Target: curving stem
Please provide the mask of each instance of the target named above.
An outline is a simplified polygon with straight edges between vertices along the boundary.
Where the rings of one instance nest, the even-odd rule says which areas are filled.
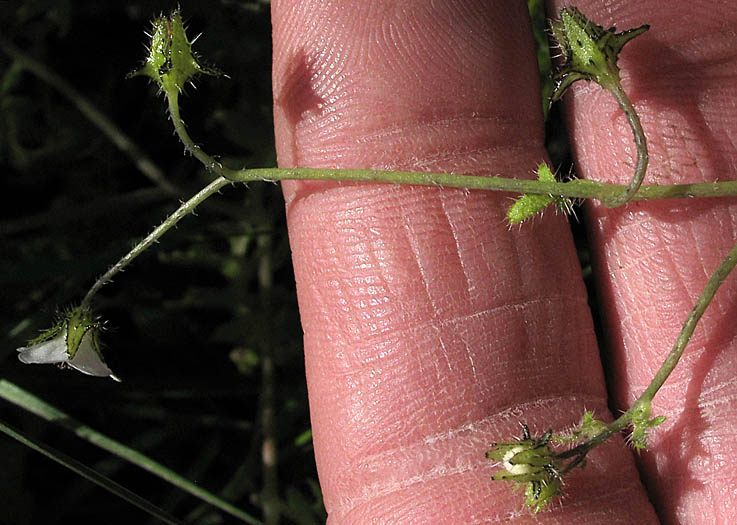
[[[605,86],[612,94],[625,114],[628,122],[633,132],[637,153],[637,160],[634,174],[632,179],[624,191],[613,198],[602,201],[603,205],[611,208],[621,206],[632,200],[643,182],[648,165],[649,157],[646,137],[639,118],[629,98],[618,81]]]

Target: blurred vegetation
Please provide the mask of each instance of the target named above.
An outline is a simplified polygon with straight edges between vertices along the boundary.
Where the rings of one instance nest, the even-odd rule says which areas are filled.
[[[175,7],[170,1],[109,2],[34,0],[0,3],[0,36],[57,74],[124,132],[163,172],[170,186],[158,188],[60,91],[58,83],[43,80],[0,52],[0,243],[2,376],[64,410],[80,421],[130,445],[257,516],[261,516],[264,479],[261,450],[264,410],[271,410],[278,454],[278,494],[285,522],[322,523],[324,518],[311,446],[299,322],[280,189],[274,184],[234,187],[206,203],[99,295],[95,305],[108,322],[106,358],[123,385],[48,366],[22,366],[14,350],[53,322],[56,307],[79,301],[94,279],[178,205],[211,179],[198,162],[184,156],[154,87],[141,79],[123,80],[144,56],[143,44],[152,16]],[[183,102],[183,115],[194,135],[231,166],[275,166],[271,113],[269,4],[262,1],[181,2],[191,35],[203,32],[196,49],[232,78],[213,80],[205,77]],[[0,513],[1,523],[147,522],[144,513],[4,436],[0,440],[0,489],[4,495]],[[222,523],[231,519],[163,482],[2,401],[2,419],[95,468],[177,516],[195,523]],[[272,396],[263,396],[265,382],[271,382]]]
[[[0,38],[55,72],[59,80],[44,80],[6,53],[0,53],[0,319],[2,378],[14,382],[81,421],[159,461],[252,514],[273,522],[274,508],[284,523],[317,524],[325,520],[312,451],[299,322],[280,187],[268,184],[232,188],[204,205],[99,294],[96,305],[108,324],[105,359],[123,383],[17,362],[15,349],[53,323],[55,308],[79,301],[94,279],[186,198],[211,179],[198,162],[184,155],[153,86],[140,79],[123,80],[145,55],[142,47],[151,17],[176,7],[169,1],[102,2],[60,0],[0,1]],[[231,167],[275,166],[270,83],[271,49],[269,3],[263,0],[223,0],[208,2],[180,1],[190,35],[203,34],[195,46],[199,54],[228,74],[231,79],[205,79],[182,100],[183,116],[192,134]],[[0,522],[37,524],[156,522],[134,507],[3,435],[0,439],[0,490],[3,495]],[[1,400],[0,418],[29,435],[69,454],[188,522],[215,524],[233,520],[168,484]],[[86,117],[64,89],[64,81],[122,131],[165,174],[166,184],[153,184],[134,162]],[[265,436],[275,442],[278,470],[263,469],[261,447]],[[539,0],[530,0],[539,45],[545,45]]]

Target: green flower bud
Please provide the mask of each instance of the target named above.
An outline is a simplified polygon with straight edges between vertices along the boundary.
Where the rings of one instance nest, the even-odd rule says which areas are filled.
[[[616,26],[606,30],[592,22],[575,7],[568,7],[561,10],[560,19],[551,23],[551,28],[554,38],[561,50],[565,61],[555,76],[556,86],[550,100],[557,101],[576,80],[593,80],[607,89],[619,84],[619,69],[617,65],[618,56],[625,44],[649,29],[649,24],[615,34]]]
[[[148,49],[149,54],[141,68],[128,75],[130,77],[141,75],[150,77],[159,85],[164,92],[170,93],[175,90],[181,92],[186,83],[192,79],[196,74],[220,75],[220,71],[202,66],[193,52],[184,27],[180,12],[177,8],[168,16],[157,18],[153,22],[150,45]]]
[[[573,203],[569,198],[551,195],[531,194],[526,194],[516,200],[507,212],[507,220],[510,225],[519,224],[540,213],[548,206],[554,203],[559,211],[567,214],[572,212]],[[557,179],[547,164],[543,162],[539,166],[537,172],[538,180],[544,182],[557,182]]]

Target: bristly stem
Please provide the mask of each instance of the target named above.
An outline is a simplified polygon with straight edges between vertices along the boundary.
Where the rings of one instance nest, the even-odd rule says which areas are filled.
[[[579,199],[593,199],[603,201],[613,198],[625,190],[627,186],[579,179],[566,182],[545,182],[537,180],[511,178],[496,176],[485,176],[442,173],[350,169],[312,168],[264,168],[233,170],[222,167],[212,167],[213,159],[209,165],[216,173],[234,182],[248,182],[261,181],[274,182],[293,179],[384,183],[506,192],[520,194],[536,194]],[[632,200],[645,200],[676,199],[694,197],[720,197],[737,196],[737,180],[723,182],[663,185],[642,185],[634,196]]]
[[[676,367],[698,323],[720,286],[737,264],[737,244],[735,244],[726,257],[712,275],[683,325],[682,329],[673,347],[649,385],[627,411],[614,421],[608,424],[603,431],[578,446],[557,455],[560,459],[573,458],[581,458],[572,462],[561,474],[570,470],[583,459],[590,450],[607,440],[611,436],[621,431],[632,423],[634,415],[645,406],[649,413],[649,407],[656,394]]]
[[[683,327],[671,351],[649,386],[635,403],[642,401],[651,401],[677,364],[698,323],[720,286],[737,264],[737,244],[734,245],[726,257],[710,278],[695,305],[684,323]]]
[[[621,206],[631,201],[637,193],[644,179],[647,169],[649,157],[646,137],[639,117],[626,93],[619,81],[607,87],[617,101],[620,107],[624,112],[633,133],[637,154],[637,160],[633,177],[625,190],[612,199],[608,199],[602,200],[602,204],[607,207],[616,207]]]
[[[216,193],[225,186],[232,182],[222,177],[218,177],[183,204],[147,236],[137,244],[94,283],[81,302],[82,306],[89,307],[93,298],[100,289],[150,246],[207,198]]]
[[[210,171],[216,171],[220,176],[225,174],[222,165],[204,151],[199,145],[195,144],[187,132],[186,127],[180,115],[179,100],[179,91],[175,89],[165,90],[165,94],[167,99],[169,115],[176,133],[185,147],[186,151],[193,155],[196,158]]]
[[[179,92],[175,89],[165,90],[169,112],[175,131],[187,150],[209,170],[220,176],[185,203],[96,281],[81,303],[87,307],[100,288],[198,205],[230,182],[277,181],[293,179],[385,183],[508,192],[522,194],[538,194],[572,198],[596,199],[608,206],[615,205],[620,201],[679,198],[694,197],[714,197],[737,196],[737,181],[666,185],[641,185],[647,165],[646,143],[638,117],[623,90],[619,99],[633,129],[638,147],[638,163],[635,177],[628,186],[618,185],[586,180],[575,180],[567,182],[549,182],[493,176],[479,176],[442,173],[372,170],[356,170],[305,168],[265,168],[234,170],[225,167],[196,144],[189,135],[181,117],[178,100]]]
[[[490,176],[363,169],[300,168],[259,168],[235,170],[225,167],[196,144],[189,135],[180,115],[177,90],[165,91],[170,116],[176,133],[187,150],[210,171],[234,182],[275,182],[285,180],[322,180],[348,182],[363,182],[442,187],[507,192],[521,194],[536,194],[583,199],[597,199],[607,206],[626,195],[626,200],[674,199],[692,197],[714,197],[737,196],[737,181],[665,185],[641,185],[647,165],[647,147],[640,121],[625,92],[621,90],[621,104],[633,128],[638,146],[638,161],[635,179],[627,186],[579,179],[566,182],[544,182],[537,180]]]
[[[563,197],[599,199],[605,206],[620,206],[632,200],[696,197],[716,197],[734,195],[737,190],[737,182],[641,186],[648,163],[647,143],[640,121],[629,99],[618,83],[610,89],[624,111],[634,133],[638,159],[634,177],[627,186],[580,180],[565,182],[547,182],[490,176],[477,176],[435,173],[371,170],[349,170],[306,168],[231,170],[222,166],[193,142],[180,118],[177,91],[168,96],[170,113],[177,133],[187,149],[210,170],[233,182],[272,181],[299,179],[389,183],[514,192],[516,193],[554,195]],[[673,348],[649,386],[628,410],[599,433],[578,446],[557,455],[560,459],[573,458],[559,474],[563,475],[582,463],[588,452],[631,424],[637,411],[650,404],[655,395],[675,368],[693,333],[696,326],[720,285],[737,264],[737,243],[712,276],[686,321]]]
[[[630,187],[636,186],[633,194],[628,197],[634,200],[664,199],[694,197],[716,197],[737,196],[737,181],[666,185],[641,185],[642,176],[627,186],[584,180],[575,180],[567,182],[549,182],[493,176],[479,176],[442,173],[372,170],[356,170],[305,168],[263,168],[234,170],[225,167],[196,144],[189,135],[180,115],[177,90],[165,91],[170,115],[175,131],[187,150],[209,170],[220,176],[186,202],[96,281],[82,301],[82,306],[89,306],[94,295],[119,272],[198,205],[231,182],[277,181],[297,179],[384,183],[508,192],[522,194],[538,194],[574,198],[596,199],[608,205],[628,193]],[[647,164],[647,154],[645,150],[642,174]],[[640,131],[639,120],[634,113],[634,121]]]

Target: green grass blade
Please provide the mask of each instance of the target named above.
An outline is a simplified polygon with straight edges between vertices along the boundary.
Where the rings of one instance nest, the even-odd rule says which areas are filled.
[[[24,445],[42,454],[48,458],[62,465],[81,476],[114,494],[151,515],[169,524],[178,524],[183,523],[150,502],[80,462],[55,449],[33,439],[1,421],[0,422],[0,431],[15,439]]]
[[[4,379],[0,379],[0,397],[46,420],[64,427],[73,432],[79,437],[107,451],[144,469],[186,492],[243,521],[250,524],[260,524],[260,521],[214,494],[197,486],[187,479],[150,458],[131,448],[106,436],[87,426],[75,420],[65,413],[16,385]]]

